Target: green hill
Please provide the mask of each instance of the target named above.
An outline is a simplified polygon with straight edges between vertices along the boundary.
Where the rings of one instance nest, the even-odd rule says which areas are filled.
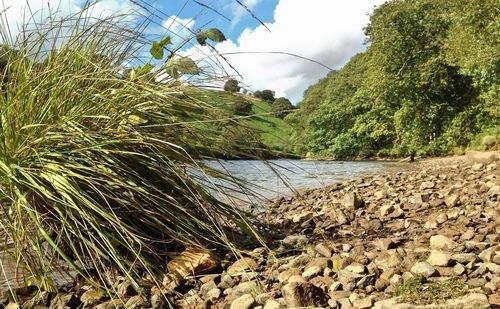
[[[219,120],[210,125],[206,125],[207,130],[213,130],[217,134],[221,134],[225,138],[242,140],[238,143],[241,148],[252,150],[261,149],[265,156],[293,156],[290,138],[292,128],[288,123],[272,114],[270,104],[260,99],[239,93],[232,94],[228,92],[190,87],[184,87],[182,90],[185,94],[202,102],[218,108],[226,113]],[[251,104],[251,112],[241,115],[235,114],[234,109],[235,104],[242,104]],[[237,123],[238,127],[233,130],[231,126]],[[241,156],[245,157],[244,152]],[[230,133],[226,133],[229,129]]]

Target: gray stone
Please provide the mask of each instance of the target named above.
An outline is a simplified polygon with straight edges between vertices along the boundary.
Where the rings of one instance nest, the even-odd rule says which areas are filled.
[[[359,208],[363,206],[364,202],[360,196],[357,192],[350,192],[345,194],[342,200],[342,204],[345,208],[354,210]]]
[[[290,268],[280,273],[277,278],[280,283],[286,283],[290,277],[296,275],[300,275],[301,273],[299,269],[297,268]]]
[[[456,247],[456,243],[447,237],[442,235],[436,235],[430,237],[430,245],[431,249],[436,250],[451,250]]]
[[[322,307],[327,305],[327,299],[326,295],[323,290],[317,287],[310,283],[289,283],[282,288],[282,294],[285,299],[286,305],[290,308],[300,307],[317,306]]]
[[[255,305],[255,300],[252,295],[249,294],[245,294],[235,299],[231,304],[230,309],[248,309]]]
[[[302,273],[302,277],[306,280],[310,280],[309,279],[322,273],[324,269],[319,266],[315,265],[310,267],[309,267]]]
[[[230,276],[240,275],[246,272],[253,271],[257,269],[257,264],[255,260],[251,258],[245,257],[240,259],[239,259],[230,266],[228,267],[227,272]]]
[[[414,275],[421,276],[426,278],[430,277],[436,273],[436,269],[431,265],[427,262],[417,262],[410,270]]]
[[[325,244],[321,243],[315,246],[316,253],[317,252],[321,255],[325,257],[330,258],[332,256],[332,252],[331,251]]]
[[[260,290],[258,287],[257,283],[254,281],[246,281],[248,282],[243,282],[238,285],[234,287],[232,292],[233,296],[237,297],[241,296],[245,294],[250,294],[254,293],[256,294],[260,292]]]
[[[307,237],[304,235],[287,235],[283,240],[283,245],[288,246],[286,247],[298,248],[302,247],[306,245],[308,241]]]
[[[367,297],[365,298],[359,299],[352,302],[353,306],[357,308],[358,309],[366,309],[371,308],[373,304],[373,300],[371,298]]]
[[[445,204],[449,207],[455,207],[458,203],[460,199],[458,195],[459,194],[449,194],[445,199]]]
[[[431,250],[430,254],[427,260],[428,263],[434,266],[448,266],[450,259],[451,258],[449,254],[439,250]]]
[[[425,181],[423,182],[422,182],[420,186],[420,190],[430,189],[434,188],[435,184],[434,182],[430,181]]]
[[[267,300],[265,304],[263,309],[279,309],[281,307],[279,303],[275,300],[273,299],[269,299],[271,300]]]

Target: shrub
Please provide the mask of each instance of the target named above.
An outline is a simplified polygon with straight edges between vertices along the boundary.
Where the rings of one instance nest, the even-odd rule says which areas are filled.
[[[272,105],[272,109],[271,109],[275,116],[282,119],[291,112],[294,108],[293,104],[286,98],[282,97],[275,100]]]
[[[275,92],[267,89],[268,90],[256,91],[254,94],[254,96],[263,100],[269,103],[270,103],[274,102],[275,98]]]
[[[77,25],[58,49],[47,56],[43,55],[45,38],[59,33],[47,24],[40,28],[48,32],[21,36],[31,40],[17,42],[18,52],[9,54],[6,69],[10,77],[1,84],[6,94],[0,96],[0,200],[4,214],[0,218],[6,246],[11,242],[15,261],[33,276],[42,289],[54,290],[52,276],[62,260],[88,279],[95,270],[101,275],[111,266],[133,281],[145,271],[155,272],[176,245],[231,247],[227,224],[231,221],[231,240],[238,234],[237,227],[251,232],[240,211],[214,197],[199,180],[209,173],[215,176],[225,177],[196,160],[197,155],[186,151],[203,139],[203,130],[193,124],[211,119],[216,109],[179,95],[182,89],[175,89],[169,84],[156,84],[152,78],[126,78],[118,74],[118,66],[135,58],[128,47],[137,45],[138,34],[113,19],[99,21],[71,23]]]
[[[237,101],[233,103],[232,108],[233,113],[237,115],[249,115],[253,113],[252,108],[253,106],[249,101],[245,100],[237,100]]]
[[[234,79],[229,79],[224,85],[224,90],[228,92],[234,93],[235,92],[239,92],[241,88],[238,84],[238,81]]]

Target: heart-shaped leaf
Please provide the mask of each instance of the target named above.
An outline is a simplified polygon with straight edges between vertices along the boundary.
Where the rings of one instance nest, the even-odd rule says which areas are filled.
[[[176,57],[178,58],[173,58],[169,60],[166,64],[165,68],[168,74],[175,78],[179,78],[179,74],[188,74],[195,75],[200,73],[199,69],[195,62],[191,58],[187,57]]]
[[[221,42],[226,40],[226,39],[224,35],[219,29],[215,28],[211,28],[205,31],[207,37],[213,41],[216,42]]]
[[[150,50],[150,54],[156,59],[160,60],[162,59],[164,55],[164,51],[162,46],[161,46],[159,42],[155,41],[153,41],[152,46]]]
[[[199,32],[196,37],[197,41],[200,45],[204,46],[206,45],[207,35],[205,32]]]

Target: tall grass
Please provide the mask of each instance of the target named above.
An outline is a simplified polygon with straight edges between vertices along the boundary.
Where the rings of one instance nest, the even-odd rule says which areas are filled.
[[[158,84],[154,73],[131,78],[121,66],[134,62],[144,43],[140,31],[131,30],[126,16],[90,20],[81,13],[65,20],[23,29],[17,41],[9,48],[3,48],[1,58],[6,60],[1,84],[0,107],[0,196],[3,213],[0,217],[4,250],[11,252],[19,265],[35,277],[39,286],[49,290],[55,289],[51,273],[64,262],[87,278],[95,271],[100,274],[113,267],[134,281],[146,270],[153,272],[163,265],[165,258],[175,245],[216,246],[235,246],[242,232],[255,236],[240,210],[213,197],[188,170],[197,170],[196,177],[207,174],[228,179],[232,178],[209,169],[197,160],[196,154],[209,143],[198,141],[211,138],[196,124],[221,114],[217,109],[183,95],[176,82]],[[5,40],[9,33],[1,33]]]

